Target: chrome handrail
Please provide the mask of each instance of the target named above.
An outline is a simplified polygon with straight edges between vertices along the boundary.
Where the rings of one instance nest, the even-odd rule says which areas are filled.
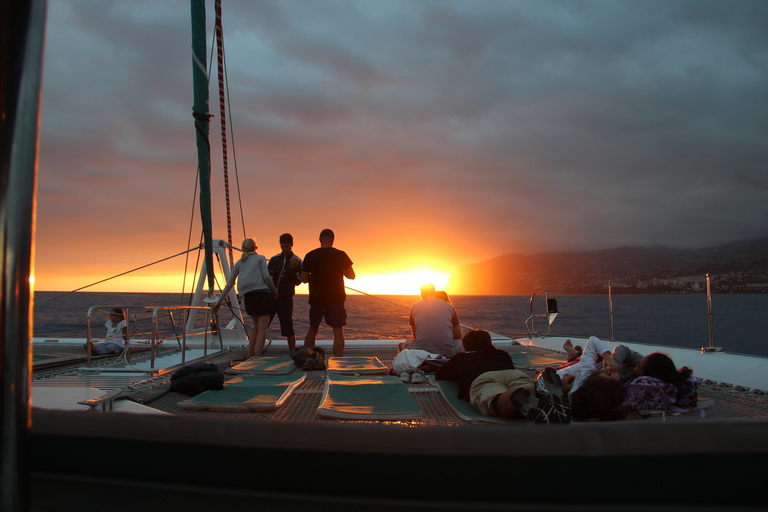
[[[709,353],[722,352],[723,348],[714,346],[713,314],[712,302],[710,274],[706,274],[707,305],[708,309],[708,321],[709,343],[709,347],[702,347],[702,353]]]
[[[533,292],[530,299],[530,316],[525,321],[525,323],[529,338],[535,335],[541,335],[541,333],[534,330],[534,318],[547,318],[547,327],[546,336],[550,334],[551,325],[558,313],[555,299],[553,299],[551,303],[548,294],[549,289],[542,290]],[[546,313],[534,314],[533,312],[535,295],[543,293]],[[554,309],[551,308],[554,304]]]
[[[151,367],[154,367],[154,347],[158,338],[158,313],[162,311],[168,311],[172,319],[173,317],[172,311],[180,311],[183,316],[181,337],[180,344],[180,348],[182,352],[182,365],[185,364],[186,346],[188,324],[187,320],[192,312],[202,311],[206,314],[205,325],[209,326],[213,325],[215,319],[215,325],[218,326],[218,315],[214,312],[212,308],[203,306],[167,306],[165,307],[155,307],[153,313],[153,336],[152,340],[153,350],[151,357]],[[204,356],[207,356],[209,328],[205,328],[202,332],[204,336]],[[223,341],[220,329],[216,328],[220,344],[220,350],[224,350]],[[178,332],[176,338],[178,342]],[[166,340],[164,339],[159,342]]]
[[[202,334],[204,338],[204,356],[208,356],[208,334],[214,330],[218,333],[219,347],[221,351],[225,350],[221,330],[213,326],[218,326],[218,314],[209,307],[201,306],[113,306],[93,306],[88,310],[87,325],[87,335],[86,344],[88,348],[93,342],[104,338],[92,337],[92,324],[94,313],[108,311],[113,308],[122,309],[126,318],[127,326],[132,311],[140,310],[144,313],[151,313],[151,329],[149,333],[150,355],[150,364],[149,373],[156,372],[155,363],[158,345],[165,341],[175,339],[182,355],[182,365],[186,363],[186,351],[188,320],[191,312],[197,313],[200,309],[205,315],[205,327],[195,334]],[[159,320],[161,315],[168,312],[173,332],[172,336],[162,337]],[[129,336],[129,340],[125,345],[126,361],[127,363],[127,352],[131,342],[135,337],[137,333],[132,331]],[[86,365],[90,367],[91,363],[91,353],[88,349],[86,359]],[[177,323],[174,317],[174,311],[182,317],[182,321]],[[122,371],[117,369],[113,370],[105,369],[101,371]],[[134,313],[134,330],[136,319],[137,313]]]

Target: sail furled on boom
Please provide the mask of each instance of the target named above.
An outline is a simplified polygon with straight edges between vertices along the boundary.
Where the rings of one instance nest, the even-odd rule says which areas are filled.
[[[210,183],[211,172],[210,155],[209,127],[210,123],[209,104],[208,76],[206,64],[207,60],[205,0],[191,0],[192,57],[193,71],[193,88],[194,92],[193,113],[195,127],[198,159],[198,170],[200,186],[200,207],[204,241],[204,249],[209,292],[213,290],[214,280],[214,270],[212,252],[211,188]]]

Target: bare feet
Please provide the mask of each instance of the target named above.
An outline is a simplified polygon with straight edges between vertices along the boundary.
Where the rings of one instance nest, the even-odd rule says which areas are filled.
[[[563,349],[564,349],[567,355],[568,360],[578,356],[581,353],[575,349],[570,339],[567,339],[563,345]]]

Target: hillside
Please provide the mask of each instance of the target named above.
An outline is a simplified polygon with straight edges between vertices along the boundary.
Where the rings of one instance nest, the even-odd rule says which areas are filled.
[[[679,250],[658,246],[648,248],[628,247],[597,251],[575,252],[558,252],[529,255],[519,254],[508,254],[489,260],[461,267],[452,275],[446,287],[452,294],[525,295],[546,288],[562,293],[584,294],[591,293],[604,293],[608,282],[615,293],[703,292],[705,288],[705,275],[710,273],[713,292],[766,292],[768,285],[768,237],[759,239],[742,241],[701,249]]]

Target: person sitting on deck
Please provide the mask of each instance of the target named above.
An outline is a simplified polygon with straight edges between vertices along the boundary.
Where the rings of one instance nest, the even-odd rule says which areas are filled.
[[[121,353],[124,347],[124,342],[129,342],[129,336],[124,313],[122,308],[112,308],[105,326],[107,330],[105,337],[102,341],[90,343],[90,353],[95,356],[100,355],[117,354]],[[89,351],[89,344],[85,343],[84,349]]]
[[[409,316],[409,323],[414,338],[398,344],[398,350],[418,349],[450,358],[462,351],[461,342],[462,332],[457,312],[448,300],[441,300],[437,295],[433,284],[421,286],[421,299],[412,305]]]
[[[542,373],[536,381],[524,372],[515,369],[510,354],[493,346],[489,332],[480,329],[468,332],[462,339],[466,352],[456,355],[438,369],[435,376],[437,380],[451,380],[459,383],[458,398],[469,401],[474,409],[485,415],[511,419],[526,418],[536,423],[570,423],[570,406],[562,391],[562,384],[554,371],[550,369]]]

